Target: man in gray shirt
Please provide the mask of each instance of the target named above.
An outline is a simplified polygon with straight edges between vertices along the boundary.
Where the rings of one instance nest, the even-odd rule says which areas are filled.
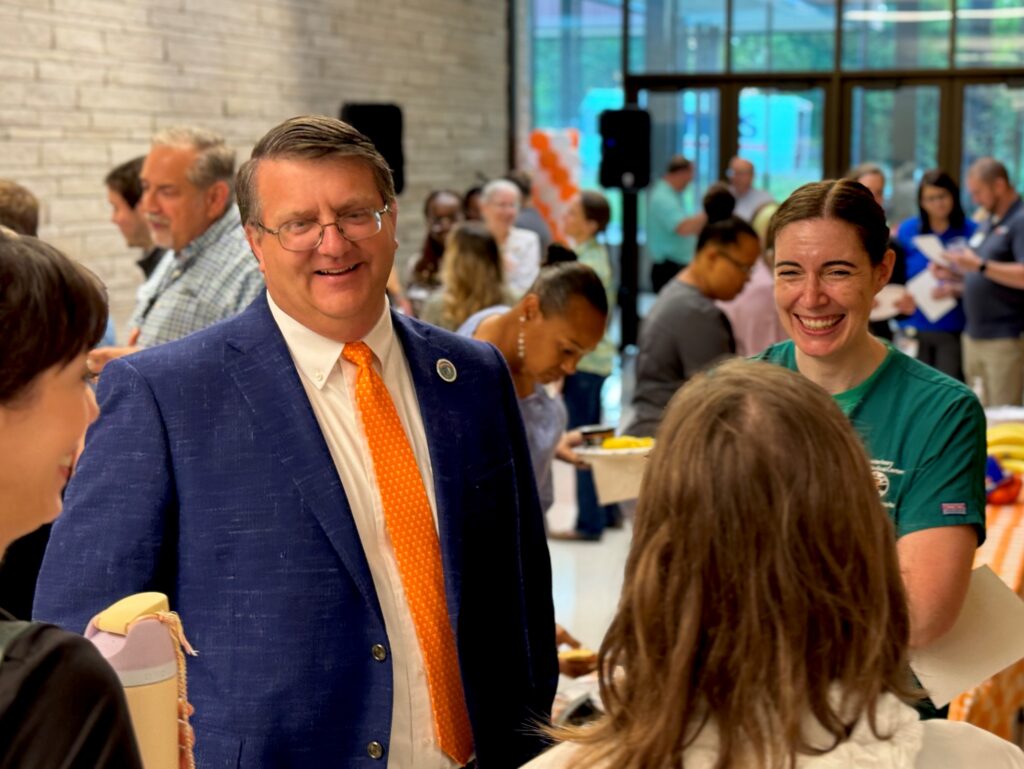
[[[951,253],[950,258],[964,275],[963,301],[967,324],[963,340],[963,365],[967,384],[973,385],[980,381],[982,401],[985,406],[1021,405],[1024,386],[1024,205],[1010,182],[1005,165],[987,156],[976,161],[968,171],[966,185],[974,201],[988,212],[989,216],[971,239],[969,248]]]
[[[246,240],[233,193],[235,155],[221,136],[203,129],[186,127],[168,129],[156,135],[141,170],[142,198],[138,206],[145,215],[154,243],[168,251],[139,292],[127,346],[95,349],[88,358],[91,370],[98,373],[109,359],[186,336],[241,312],[264,288],[264,282],[256,260]]]
[[[735,340],[727,317],[715,304],[716,300],[728,301],[740,293],[760,255],[760,241],[748,223],[734,216],[705,225],[699,236],[694,260],[663,288],[641,327],[631,419],[627,420],[624,435],[654,436],[666,406],[678,388],[690,378],[716,361],[735,353]]]

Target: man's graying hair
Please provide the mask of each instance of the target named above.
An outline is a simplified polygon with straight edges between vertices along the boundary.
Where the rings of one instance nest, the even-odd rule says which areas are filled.
[[[235,151],[227,145],[223,136],[203,128],[187,126],[167,128],[155,134],[152,140],[152,146],[184,147],[196,149],[198,156],[186,173],[186,178],[198,188],[204,189],[219,181],[223,181],[228,185],[229,193],[232,191],[235,162]]]
[[[386,205],[395,200],[395,191],[391,169],[368,137],[343,121],[325,116],[307,115],[292,118],[271,129],[255,146],[249,159],[240,167],[236,186],[241,219],[244,225],[256,225],[261,219],[260,203],[256,188],[256,173],[259,161],[263,159],[291,159],[314,160],[325,158],[355,158],[363,161],[372,169],[377,189]]]

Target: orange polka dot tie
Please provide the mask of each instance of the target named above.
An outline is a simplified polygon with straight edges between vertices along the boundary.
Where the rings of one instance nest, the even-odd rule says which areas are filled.
[[[425,488],[412,448],[386,386],[372,366],[373,353],[364,342],[355,342],[344,345],[342,356],[357,366],[356,397],[381,496],[386,524],[424,661],[436,732],[441,749],[457,763],[466,764],[472,755],[473,741],[462,685],[453,630],[448,616],[438,537]]]

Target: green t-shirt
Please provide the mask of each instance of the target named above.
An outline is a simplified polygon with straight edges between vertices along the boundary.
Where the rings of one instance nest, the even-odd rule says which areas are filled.
[[[677,192],[663,179],[659,179],[654,185],[648,197],[646,231],[646,246],[648,255],[652,263],[672,262],[681,265],[689,264],[693,256],[695,238],[691,236],[682,236],[675,232],[675,228],[687,215],[682,202],[681,194]]]
[[[975,395],[963,384],[891,347],[885,359],[872,375],[857,387],[834,396],[866,445],[882,502],[896,526],[897,537],[916,531],[952,525],[974,525],[980,545],[985,539],[985,494],[986,424],[984,412]],[[755,357],[798,371],[794,344],[791,340],[771,346]]]
[[[594,269],[604,287],[609,308],[608,317],[610,322],[614,312],[615,296],[611,263],[606,247],[593,238],[576,247],[578,261]],[[576,370],[606,377],[612,373],[616,350],[608,330],[594,350],[581,358]]]

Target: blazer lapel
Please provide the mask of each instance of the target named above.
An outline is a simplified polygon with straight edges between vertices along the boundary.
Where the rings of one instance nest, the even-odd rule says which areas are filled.
[[[250,306],[235,324],[237,332],[229,338],[225,366],[227,372],[252,410],[264,444],[278,459],[303,501],[312,512],[366,601],[368,607],[383,625],[383,618],[364,551],[352,515],[350,507],[332,458],[282,336],[270,312],[264,294]]]
[[[461,496],[464,482],[461,455],[455,448],[462,445],[461,434],[465,427],[458,417],[462,410],[456,402],[455,391],[440,376],[437,369],[438,361],[452,354],[429,339],[410,321],[402,315],[392,312],[394,327],[408,362],[417,396],[427,440],[433,474],[447,602],[454,628],[458,628],[463,560],[463,529],[464,513]],[[457,369],[459,360],[451,360]]]

